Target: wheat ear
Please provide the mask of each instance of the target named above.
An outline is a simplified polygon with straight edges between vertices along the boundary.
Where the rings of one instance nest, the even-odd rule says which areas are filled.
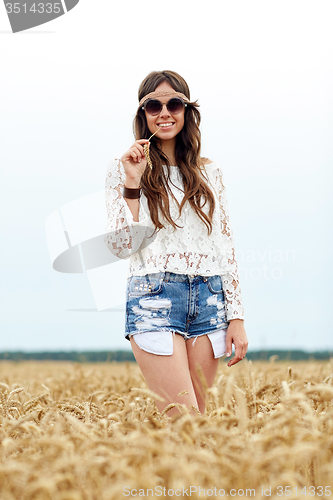
[[[149,146],[147,142],[143,147],[144,151],[147,161],[148,164],[151,170],[153,167],[149,153]],[[154,134],[152,134],[148,140],[149,141],[160,129],[159,127],[158,130],[156,130]]]

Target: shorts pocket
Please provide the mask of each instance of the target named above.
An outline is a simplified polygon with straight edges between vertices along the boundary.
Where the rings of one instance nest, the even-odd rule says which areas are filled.
[[[221,294],[223,293],[222,282],[221,277],[218,275],[214,275],[216,276],[205,277],[204,279],[211,293],[217,294]]]
[[[133,276],[129,279],[128,284],[128,295],[132,297],[151,296],[162,292],[163,286],[163,276],[157,275],[153,275],[137,276]]]

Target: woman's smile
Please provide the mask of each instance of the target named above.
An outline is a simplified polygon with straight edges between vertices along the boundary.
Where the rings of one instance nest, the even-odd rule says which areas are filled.
[[[157,126],[166,129],[164,128],[169,128],[173,126],[174,124],[174,122],[160,122],[162,123],[157,123]]]

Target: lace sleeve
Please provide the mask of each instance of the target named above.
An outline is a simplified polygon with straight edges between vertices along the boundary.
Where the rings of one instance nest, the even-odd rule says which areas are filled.
[[[107,172],[105,187],[105,196],[108,221],[104,241],[111,252],[119,258],[126,258],[137,251],[141,244],[145,236],[146,227],[148,223],[148,219],[143,210],[141,201],[140,203],[139,218],[139,222],[133,220],[133,216],[125,200],[122,195],[122,192],[125,180],[125,173],[121,162],[118,158],[110,162]]]
[[[219,198],[221,221],[221,229],[224,242],[225,252],[228,264],[229,271],[221,276],[223,289],[225,297],[227,313],[227,320],[229,321],[233,319],[244,319],[244,311],[238,273],[238,266],[235,257],[235,249],[233,233],[230,223],[228,204],[226,195],[226,191],[223,182],[223,174],[221,168],[218,169],[219,194]]]

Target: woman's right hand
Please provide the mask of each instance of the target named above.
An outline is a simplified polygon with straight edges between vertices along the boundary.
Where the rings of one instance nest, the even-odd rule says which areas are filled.
[[[121,158],[124,168],[126,176],[126,181],[125,183],[126,187],[131,188],[139,187],[141,178],[146,168],[147,164],[146,156],[145,156],[143,147],[145,143],[149,143],[148,139],[138,139],[130,148]]]

